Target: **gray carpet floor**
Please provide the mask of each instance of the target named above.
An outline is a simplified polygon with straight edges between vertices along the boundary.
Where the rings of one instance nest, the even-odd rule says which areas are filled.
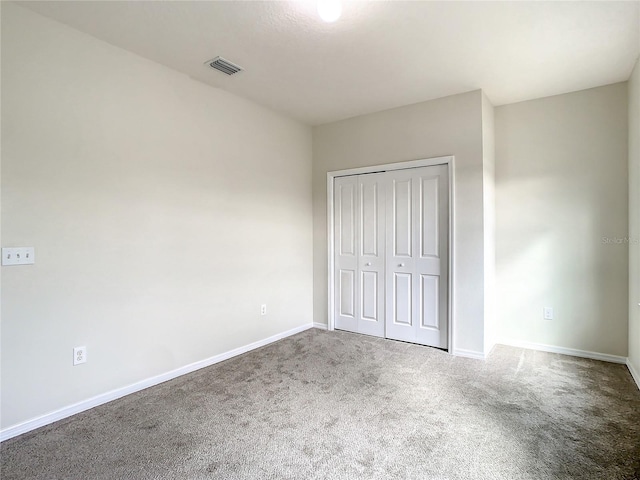
[[[309,330],[271,345],[121,399],[7,441],[0,446],[2,479],[472,479],[640,479],[640,393],[625,366],[497,345],[488,361],[457,358],[435,349],[342,332]]]

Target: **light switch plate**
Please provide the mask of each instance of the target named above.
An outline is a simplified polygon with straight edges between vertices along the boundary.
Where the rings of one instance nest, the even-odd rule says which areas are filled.
[[[543,316],[545,320],[552,320],[554,315],[552,307],[544,307],[543,312]]]
[[[2,248],[2,266],[21,265],[35,264],[35,251],[34,247],[11,247],[9,248]]]

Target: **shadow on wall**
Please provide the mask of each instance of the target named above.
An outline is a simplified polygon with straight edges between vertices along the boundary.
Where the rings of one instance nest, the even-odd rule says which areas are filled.
[[[496,280],[500,328],[503,338],[598,351],[606,351],[596,343],[599,337],[606,334],[610,318],[624,315],[618,303],[625,302],[623,291],[616,290],[616,284],[623,290],[624,279],[618,273],[625,269],[619,264],[624,256],[624,246],[607,240],[616,238],[617,232],[603,232],[599,225],[606,225],[608,212],[591,197],[586,198],[578,185],[568,185],[566,180],[553,175],[540,175],[507,181],[496,179],[497,213],[496,256]],[[544,320],[543,307],[553,307],[554,320]]]

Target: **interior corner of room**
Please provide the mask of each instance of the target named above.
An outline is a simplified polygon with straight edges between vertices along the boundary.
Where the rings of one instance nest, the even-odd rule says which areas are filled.
[[[250,351],[311,328],[339,329],[431,346],[485,363],[497,344],[624,364],[640,386],[640,51],[623,79],[508,103],[494,100],[491,89],[471,88],[415,102],[388,104],[377,100],[349,111],[323,109],[309,98],[297,103],[318,107],[303,118],[239,91],[252,77],[247,64],[235,87],[224,78],[214,86],[199,78],[180,70],[179,52],[168,67],[145,53],[118,47],[116,29],[92,29],[87,2],[35,2],[31,5],[1,2],[1,34],[1,236],[4,257],[1,275],[1,393],[0,439],[5,440],[82,411]],[[36,259],[25,265],[9,264],[4,249],[33,247]],[[110,19],[109,1],[95,7]],[[129,31],[130,42],[141,40]]]

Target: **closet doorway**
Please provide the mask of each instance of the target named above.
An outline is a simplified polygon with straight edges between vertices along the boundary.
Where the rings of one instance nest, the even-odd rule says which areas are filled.
[[[446,349],[450,348],[451,317],[450,312],[451,231],[450,227],[452,156],[377,168],[374,173],[363,169],[329,173],[331,189],[329,200],[330,254],[330,328],[399,340]]]

